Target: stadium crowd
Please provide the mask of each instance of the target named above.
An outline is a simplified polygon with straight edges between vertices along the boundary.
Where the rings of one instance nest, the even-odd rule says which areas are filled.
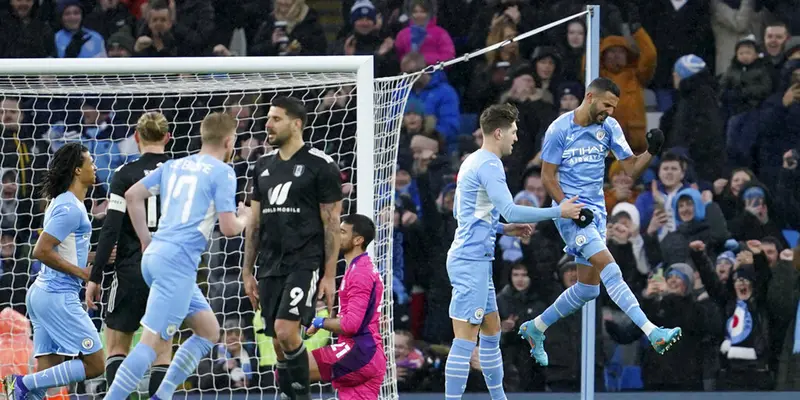
[[[709,391],[716,390],[800,390],[800,252],[797,247],[800,225],[800,35],[800,0],[595,0],[601,7],[600,75],[612,79],[623,91],[615,116],[629,137],[642,139],[647,128],[660,127],[667,136],[666,150],[636,182],[609,158],[605,194],[609,215],[608,246],[644,310],[656,325],[683,327],[684,338],[663,357],[652,351],[635,325],[604,294],[598,299],[595,383],[600,391],[641,390]],[[376,77],[414,72],[584,10],[586,0],[342,0],[342,25],[334,41],[327,42],[321,15],[304,0],[4,0],[0,2],[0,58],[58,58],[214,56],[375,55]],[[470,61],[420,77],[412,89],[403,118],[396,177],[393,244],[395,356],[400,391],[443,391],[444,358],[453,335],[448,313],[450,291],[444,260],[457,226],[452,214],[455,176],[460,161],[482,144],[476,116],[489,104],[509,102],[520,108],[519,140],[505,163],[508,184],[518,204],[543,207],[551,204],[539,176],[541,139],[554,118],[577,107],[583,98],[585,23],[581,18]],[[242,201],[247,199],[249,169],[265,149],[265,105],[248,96],[54,99],[5,96],[1,98],[0,298],[3,335],[22,324],[6,310],[25,314],[25,293],[39,267],[29,254],[41,226],[43,204],[35,188],[51,154],[66,142],[80,140],[92,150],[98,167],[98,183],[87,202],[97,233],[105,215],[107,184],[114,169],[137,154],[131,127],[143,110],[162,109],[173,124],[171,150],[178,157],[198,149],[198,123],[209,110],[223,109],[240,119],[238,149],[234,162]],[[574,314],[550,329],[547,342],[551,365],[542,369],[529,356],[529,345],[515,334],[522,323],[538,314],[577,279],[576,264],[562,253],[563,243],[552,222],[542,222],[530,239],[502,237],[498,240],[494,276],[502,325],[506,391],[579,391],[581,316]],[[223,322],[223,339],[185,387],[209,390],[274,387],[271,367],[276,361],[270,339],[259,333],[261,318],[252,310],[239,282],[242,240],[215,240],[202,269],[209,299]],[[344,182],[351,182],[354,139],[354,97],[345,89],[320,94],[310,101],[309,141],[339,160]],[[467,391],[486,391],[475,349]],[[309,348],[325,344],[331,335],[322,331],[307,342]],[[631,140],[632,148],[641,153],[645,144]],[[234,32],[245,37],[247,45],[232,39]]]

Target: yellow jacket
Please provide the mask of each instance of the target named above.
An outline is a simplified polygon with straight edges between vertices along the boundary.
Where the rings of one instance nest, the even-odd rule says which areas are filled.
[[[653,77],[656,69],[657,61],[657,54],[655,46],[649,35],[644,29],[640,28],[633,35],[639,50],[637,55],[623,36],[609,36],[601,40],[600,49],[600,76],[611,80],[619,86],[621,93],[619,104],[613,116],[617,119],[626,135],[631,146],[637,154],[646,149],[645,133],[647,125],[646,114],[646,106],[643,91]],[[624,47],[628,52],[627,65],[617,72],[612,72],[604,67],[603,58],[603,53],[611,47]]]

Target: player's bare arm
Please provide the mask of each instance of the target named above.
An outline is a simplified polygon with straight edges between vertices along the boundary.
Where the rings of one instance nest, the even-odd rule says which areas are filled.
[[[144,185],[141,181],[135,184],[125,192],[125,197],[132,224],[136,233],[140,240],[142,247],[143,252],[150,243],[152,239],[151,234],[147,226],[146,217],[145,200],[153,194]]]
[[[75,276],[83,280],[89,280],[89,269],[80,268],[61,257],[55,249],[61,242],[56,238],[44,231],[36,242],[32,255],[34,259],[37,259],[49,267],[57,271]]]
[[[320,204],[320,216],[322,220],[324,233],[324,246],[325,268],[324,277],[320,280],[318,299],[324,298],[328,307],[329,314],[333,316],[333,307],[335,299],[335,284],[336,266],[338,261],[341,242],[340,231],[340,219],[342,207],[342,200],[331,203],[326,203]]]
[[[255,263],[258,253],[258,246],[260,235],[260,201],[251,200],[251,209],[257,210],[251,216],[249,223],[245,231],[245,240],[244,261],[242,271],[242,278],[246,293],[255,311],[259,308],[258,283],[254,276],[254,272]]]
[[[652,159],[652,155],[648,152],[645,152],[637,156],[632,156],[620,161],[624,171],[635,181],[639,178],[642,173],[647,169],[650,164]]]
[[[559,182],[557,177],[558,165],[543,161],[541,172],[541,177],[543,185],[550,196],[558,205],[564,200],[565,196]]]
[[[246,206],[241,202],[238,205],[238,209],[236,214],[229,212],[219,214],[219,224],[221,233],[225,236],[229,237],[236,236],[242,233],[249,224],[252,217],[251,208]]]

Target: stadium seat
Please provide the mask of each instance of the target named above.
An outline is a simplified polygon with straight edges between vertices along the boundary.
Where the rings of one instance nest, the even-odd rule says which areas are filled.
[[[799,241],[800,241],[800,233],[796,230],[783,230],[782,232],[784,237],[786,241],[789,245],[792,248],[797,246]]]

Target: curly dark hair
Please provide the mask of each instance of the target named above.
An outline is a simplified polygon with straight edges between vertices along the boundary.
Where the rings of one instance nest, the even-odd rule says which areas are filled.
[[[51,160],[46,176],[44,177],[40,191],[44,198],[53,199],[68,190],[73,181],[75,169],[82,167],[84,161],[83,154],[89,152],[88,148],[78,143],[68,143],[56,151]]]

